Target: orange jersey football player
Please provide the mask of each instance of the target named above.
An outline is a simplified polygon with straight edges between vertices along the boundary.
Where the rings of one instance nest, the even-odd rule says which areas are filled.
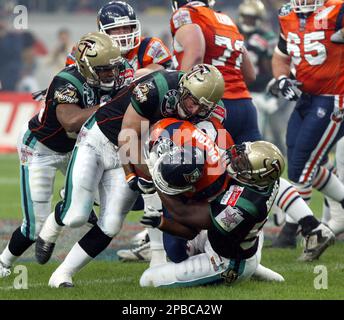
[[[135,72],[135,78],[153,71],[165,68],[173,68],[172,57],[170,52],[166,45],[157,37],[141,37],[141,26],[140,22],[137,18],[136,13],[130,5],[121,1],[112,1],[102,7],[99,11],[97,17],[97,23],[99,31],[109,34],[116,42],[120,47],[122,56],[126,59],[133,68]],[[67,58],[66,65],[74,63],[74,55],[72,51]]]
[[[344,2],[340,0],[293,0],[281,8],[279,13],[280,29],[280,38],[272,59],[273,73],[276,82],[275,86],[276,92],[288,100],[298,102],[289,120],[287,132],[288,162],[288,177],[294,183],[304,200],[310,201],[313,186],[315,188],[344,206],[344,185],[327,169],[320,165],[338,139],[344,135],[344,77],[342,72],[344,65],[344,47],[339,38],[344,24]],[[297,226],[291,219],[283,230],[287,234],[291,234],[295,237]]]
[[[254,68],[250,60],[246,49],[244,45],[244,38],[231,18],[227,15],[223,13],[215,11],[212,7],[216,1],[205,0],[200,1],[172,0],[173,13],[170,22],[170,26],[173,38],[174,59],[178,69],[186,71],[196,64],[201,63],[211,64],[217,67],[224,77],[225,83],[225,92],[222,99],[225,105],[228,115],[224,125],[227,130],[231,132],[233,138],[236,143],[241,143],[245,141],[250,141],[261,140],[261,135],[258,128],[257,119],[257,112],[252,100],[246,84],[254,80],[256,76]]]

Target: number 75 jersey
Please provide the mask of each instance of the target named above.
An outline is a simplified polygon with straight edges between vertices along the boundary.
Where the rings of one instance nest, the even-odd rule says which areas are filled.
[[[333,34],[338,30],[344,27],[343,23],[344,13],[344,2],[341,0],[328,0],[323,7],[318,10],[307,17],[295,13],[289,4],[284,5],[280,11],[279,18],[281,30],[281,37],[285,43],[285,53],[291,57],[291,61],[295,68],[296,72],[296,79],[303,84],[300,89],[304,92],[314,95],[322,95],[326,94],[333,95],[344,94],[344,44],[334,44],[330,39]]]
[[[192,4],[184,6],[173,13],[170,22],[172,37],[174,37],[177,31],[181,26],[189,24],[197,24],[201,29],[205,39],[206,48],[205,49],[204,63],[210,64],[216,66],[223,75],[225,82],[225,92],[223,98],[228,99],[238,99],[251,98],[242,74],[242,67],[244,44],[244,37],[239,31],[237,27],[229,16],[214,10],[201,4]],[[179,70],[183,57],[183,47],[173,38],[174,59]]]

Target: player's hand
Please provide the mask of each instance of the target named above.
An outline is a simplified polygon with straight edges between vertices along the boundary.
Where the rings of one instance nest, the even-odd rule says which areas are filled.
[[[160,226],[162,219],[162,210],[158,210],[153,207],[149,206],[148,207],[141,219],[140,222],[147,227],[153,228],[157,228]]]
[[[287,100],[292,101],[296,101],[301,96],[302,92],[298,87],[302,84],[296,80],[293,80],[285,76],[282,76],[278,78],[278,87],[283,97]]]
[[[151,194],[155,192],[156,190],[153,181],[140,177],[133,173],[132,173],[126,177],[126,180],[129,186],[129,188],[142,194],[142,193],[147,194]]]

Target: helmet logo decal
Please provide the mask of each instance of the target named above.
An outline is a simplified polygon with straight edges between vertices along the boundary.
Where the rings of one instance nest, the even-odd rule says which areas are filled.
[[[79,52],[81,52],[80,57],[80,61],[83,62],[85,61],[85,57],[89,56],[90,57],[95,57],[97,56],[97,52],[94,50],[95,46],[95,41],[89,40],[84,40],[80,42],[78,48]]]
[[[188,174],[183,174],[184,179],[189,183],[193,183],[197,182],[200,178],[202,174],[201,173],[197,167],[194,171]]]

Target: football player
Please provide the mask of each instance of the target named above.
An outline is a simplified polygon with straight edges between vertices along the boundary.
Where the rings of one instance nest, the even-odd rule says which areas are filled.
[[[344,46],[333,38],[343,27],[343,17],[344,3],[339,0],[294,0],[280,8],[279,17],[281,31],[279,41],[274,53],[272,63],[274,76],[278,90],[285,99],[298,102],[289,120],[287,131],[288,163],[288,175],[305,201],[311,200],[312,186],[327,196],[340,203],[344,207],[344,186],[335,175],[320,165],[331,148],[344,133],[343,117],[344,111],[344,78],[341,71],[344,61]],[[281,239],[291,242],[296,238],[297,224],[289,217],[280,235]],[[295,69],[295,80],[291,74],[292,65]]]
[[[276,97],[266,94],[266,87],[272,77],[272,73],[271,60],[274,47],[276,46],[277,38],[274,32],[270,30],[265,26],[266,20],[266,9],[262,1],[258,0],[245,0],[240,5],[238,9],[239,18],[238,19],[238,28],[245,38],[245,44],[257,75],[256,80],[247,86],[252,95],[253,101],[258,111],[258,119],[259,127],[265,140],[272,142],[285,154],[285,140],[284,136],[285,132],[281,126],[281,123],[287,123],[290,113],[290,109],[284,99],[280,99],[283,103],[280,108]]]
[[[203,161],[197,158],[198,147],[187,148],[185,143],[180,147],[174,147],[162,153],[151,171],[153,180],[158,190],[164,205],[169,211],[174,219],[167,219],[152,208],[151,212],[145,213],[141,222],[152,227],[157,227],[164,231],[190,240],[189,245],[193,255],[179,263],[169,262],[165,264],[147,269],[140,278],[140,286],[169,287],[192,286],[223,282],[231,285],[249,278],[255,274],[261,275],[263,269],[266,280],[284,281],[282,276],[260,265],[262,245],[262,240],[260,235],[278,191],[279,178],[284,168],[284,159],[278,148],[270,143],[261,141],[232,146],[228,153],[229,160],[228,169],[222,173],[226,178],[226,186],[222,192],[210,202],[203,201],[187,203],[176,197],[196,188],[197,183],[206,175],[210,175],[209,156],[206,152]],[[187,164],[183,159],[190,158]],[[215,159],[211,157],[212,161],[220,161]]]
[[[127,3],[123,1],[111,1],[100,8],[97,17],[97,25],[99,31],[108,34],[117,43],[120,48],[122,56],[126,59],[133,68],[135,72],[135,78],[154,71],[159,70],[164,68],[173,69],[172,57],[170,52],[166,45],[157,37],[143,37],[141,34],[141,25],[133,8]],[[67,58],[66,65],[75,63],[74,49]]]
[[[172,7],[174,11],[170,21],[170,26],[173,38],[174,58],[177,65],[177,69],[186,71],[191,69],[195,64],[202,63],[210,64],[216,66],[223,76],[225,83],[225,91],[222,99],[226,109],[231,116],[226,118],[224,125],[226,129],[230,131],[233,138],[236,143],[241,143],[245,141],[253,141],[262,139],[258,128],[257,117],[257,112],[250,95],[245,82],[249,83],[255,80],[256,77],[254,67],[251,62],[247,51],[244,45],[244,38],[233,21],[228,15],[216,11],[212,8],[215,2],[206,0],[200,1],[172,0]]]
[[[224,81],[222,75],[216,67],[206,64],[195,65],[185,76],[182,72],[172,72],[164,71],[153,74],[137,85],[133,92],[131,103],[124,116],[122,126],[123,133],[128,129],[128,135],[134,130],[139,139],[136,144],[141,145],[141,139],[145,142],[146,138],[142,138],[141,123],[147,122],[151,125],[166,117],[176,117],[180,119],[186,119],[194,123],[207,119],[211,115],[217,117],[222,123],[226,115],[224,108],[220,107],[222,95],[224,91]],[[277,195],[276,203],[282,210],[286,211],[299,222],[306,237],[305,259],[312,260],[318,258],[328,245],[332,243],[334,235],[325,225],[319,223],[306,203],[302,200],[293,187],[285,179],[281,179],[282,191]],[[129,162],[124,167],[129,183],[137,188],[138,178]],[[140,152],[130,150],[130,160],[138,162]],[[185,259],[186,255],[185,250],[181,250],[180,256],[174,258],[174,262],[179,262]],[[179,247],[186,247],[182,243]],[[120,141],[120,146],[125,143]],[[310,248],[313,242],[314,248]],[[169,245],[165,243],[165,248]],[[226,130],[230,132],[226,126]]]
[[[16,260],[20,256],[35,242],[44,222],[51,211],[51,202],[53,194],[53,185],[57,169],[65,174],[71,152],[75,144],[77,135],[83,123],[98,109],[100,105],[114,96],[122,86],[125,81],[120,75],[126,67],[120,55],[119,49],[113,45],[111,38],[103,33],[95,32],[82,37],[78,43],[76,65],[66,68],[56,75],[51,83],[47,92],[44,108],[26,124],[21,134],[18,145],[18,150],[20,161],[21,190],[23,221],[22,226],[15,230],[8,244],[0,257],[0,277],[9,275],[11,267]]]

